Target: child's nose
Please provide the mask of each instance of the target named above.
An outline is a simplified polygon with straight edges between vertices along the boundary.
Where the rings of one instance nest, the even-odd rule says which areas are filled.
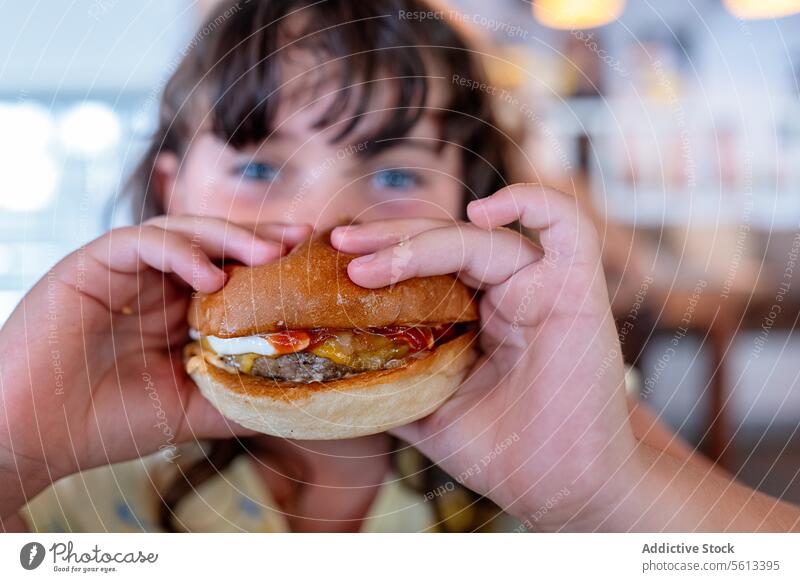
[[[311,224],[315,231],[323,231],[339,225],[351,224],[369,209],[368,205],[355,192],[344,190],[337,190],[323,185],[315,190],[314,194],[310,193],[299,206],[295,221]]]

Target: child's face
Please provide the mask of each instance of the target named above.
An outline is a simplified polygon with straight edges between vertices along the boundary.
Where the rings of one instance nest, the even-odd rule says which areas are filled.
[[[351,220],[363,221],[393,217],[431,217],[459,219],[462,213],[463,191],[460,150],[451,143],[438,151],[439,133],[434,116],[426,113],[407,136],[394,140],[376,155],[367,157],[365,142],[359,136],[372,135],[386,118],[380,103],[375,103],[353,132],[336,144],[330,139],[341,130],[346,119],[322,130],[312,126],[328,108],[333,97],[326,96],[312,104],[308,98],[294,98],[290,86],[277,115],[274,134],[259,145],[237,150],[210,133],[200,133],[192,142],[179,168],[176,160],[160,160],[160,167],[167,170],[168,213],[214,216],[241,223],[268,222],[307,223],[320,230]],[[386,85],[373,93],[387,98],[393,88]],[[439,101],[434,88],[431,103]]]

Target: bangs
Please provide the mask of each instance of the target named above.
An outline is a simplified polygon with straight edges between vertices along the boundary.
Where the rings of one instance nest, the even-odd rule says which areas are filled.
[[[314,129],[322,129],[341,122],[342,128],[335,134],[334,141],[346,139],[354,133],[379,92],[386,92],[388,83],[392,88],[389,103],[381,93],[387,113],[380,127],[359,139],[370,142],[369,152],[374,153],[382,143],[407,135],[423,114],[429,90],[425,59],[415,27],[399,19],[396,13],[378,14],[356,2],[319,4],[297,7],[298,2],[251,2],[215,32],[203,65],[206,72],[200,87],[208,102],[208,109],[211,131],[234,147],[260,143],[272,133],[282,100],[293,99],[280,85],[286,82],[285,68],[292,56],[302,53],[311,57],[310,71],[300,73],[310,79],[310,94],[302,96],[310,102],[331,91],[331,103],[313,124]]]
[[[358,134],[358,141],[368,142],[363,155],[370,156],[406,137],[424,113],[434,118],[440,133],[439,148],[453,142],[461,149],[465,200],[485,196],[507,184],[507,165],[502,156],[510,137],[498,127],[488,93],[464,88],[452,82],[453,75],[483,82],[486,78],[477,52],[470,50],[454,24],[444,19],[415,19],[402,16],[431,9],[424,0],[235,0],[216,7],[189,44],[177,69],[166,83],[159,107],[158,125],[147,150],[127,182],[124,190],[136,199],[134,211],[141,219],[163,213],[162,196],[152,178],[158,154],[167,150],[182,157],[199,131],[209,131],[236,148],[261,144],[273,134],[281,105],[296,105],[300,98],[281,86],[296,65],[294,54],[311,63],[308,71],[299,75],[309,82],[301,100],[310,103],[324,96],[326,108],[313,123],[314,130],[335,126],[334,142],[352,137],[371,107],[382,112],[378,128],[370,124],[370,135]],[[437,95],[435,106],[427,102],[440,86],[444,89],[444,100]]]

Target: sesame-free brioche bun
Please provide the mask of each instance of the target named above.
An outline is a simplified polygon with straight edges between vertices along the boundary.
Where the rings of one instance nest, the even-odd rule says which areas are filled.
[[[204,396],[225,416],[243,426],[266,434],[295,439],[342,439],[377,433],[425,417],[445,402],[460,385],[476,358],[475,331],[463,332],[379,370],[369,370],[326,381],[293,382],[241,372],[199,341],[188,344],[184,351],[185,368]],[[189,324],[203,336],[230,338],[292,330],[323,328],[349,329],[400,326],[431,326],[476,321],[479,313],[471,290],[451,275],[410,279],[382,289],[365,289],[350,281],[346,266],[355,257],[334,250],[326,234],[304,243],[276,262],[254,268],[238,267],[230,271],[228,282],[219,292],[193,297],[188,314]]]
[[[342,253],[331,247],[327,234],[308,241],[275,262],[251,268],[235,267],[229,271],[229,280],[221,290],[210,294],[198,294],[192,301],[188,315],[190,325],[202,334],[226,338],[281,331],[285,329],[386,327],[396,325],[433,325],[478,320],[478,310],[473,298],[474,292],[451,275],[416,278],[378,289],[367,289],[354,284],[347,275],[347,265],[355,256]]]
[[[385,370],[371,371],[333,381],[302,384],[279,382],[262,377],[243,374],[232,374],[208,361],[197,342],[190,343],[185,349],[186,369],[205,397],[227,418],[245,427],[267,434],[291,439],[324,440],[351,438],[378,433],[423,418],[441,406],[458,388],[477,356],[472,344],[475,333],[469,332],[451,340],[417,359],[411,358],[402,366]]]

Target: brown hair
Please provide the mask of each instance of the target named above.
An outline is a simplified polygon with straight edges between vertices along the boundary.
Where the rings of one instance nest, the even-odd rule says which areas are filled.
[[[339,62],[341,83],[333,102],[314,127],[323,128],[347,115],[348,119],[335,139],[343,139],[352,133],[369,106],[378,73],[397,81],[388,121],[367,139],[373,154],[409,132],[426,108],[432,71],[465,78],[479,85],[486,82],[480,60],[454,26],[440,18],[417,19],[412,16],[432,9],[422,0],[254,0],[223,3],[206,21],[190,43],[182,60],[163,91],[156,130],[142,160],[131,175],[124,193],[133,205],[134,215],[139,221],[164,212],[162,195],[153,179],[156,157],[165,150],[181,157],[202,123],[216,135],[234,147],[260,143],[270,135],[280,99],[280,50],[289,42],[318,56],[321,63],[327,60]],[[470,199],[486,196],[507,184],[504,152],[508,147],[507,138],[497,125],[488,93],[451,83],[446,104],[434,112],[440,117],[441,141],[460,145],[464,172],[464,208]],[[173,513],[181,499],[203,481],[222,471],[248,448],[246,439],[213,442],[210,454],[196,465],[185,470],[162,494],[160,523],[165,530],[174,531]],[[406,480],[425,494],[449,478],[439,468],[417,457],[421,477]],[[489,505],[464,488],[457,488],[469,507]],[[483,523],[486,512],[472,512],[477,516],[456,529],[476,529]],[[448,529],[448,515],[443,515],[439,498],[433,500],[443,528]]]
[[[427,70],[430,63],[447,74],[485,84],[485,75],[478,54],[447,21],[440,19],[413,19],[407,15],[431,9],[422,0],[371,0],[365,3],[348,0],[241,0],[224,3],[208,19],[192,39],[181,62],[165,86],[160,102],[157,127],[141,160],[131,174],[122,195],[133,204],[133,214],[139,221],[164,213],[162,195],[153,179],[156,158],[162,151],[182,156],[204,120],[210,131],[234,147],[258,144],[271,134],[280,98],[280,47],[288,42],[341,65],[341,85],[332,104],[315,125],[321,129],[347,113],[350,118],[336,138],[346,139],[358,125],[361,115],[368,111],[377,72],[398,81],[391,117],[368,140],[372,154],[408,133],[424,112],[432,72]],[[441,143],[454,142],[461,147],[465,201],[486,196],[506,185],[508,139],[498,127],[488,92],[471,89],[452,82],[448,100],[437,112],[442,130]],[[302,28],[286,26],[288,19],[299,14],[306,16]]]

